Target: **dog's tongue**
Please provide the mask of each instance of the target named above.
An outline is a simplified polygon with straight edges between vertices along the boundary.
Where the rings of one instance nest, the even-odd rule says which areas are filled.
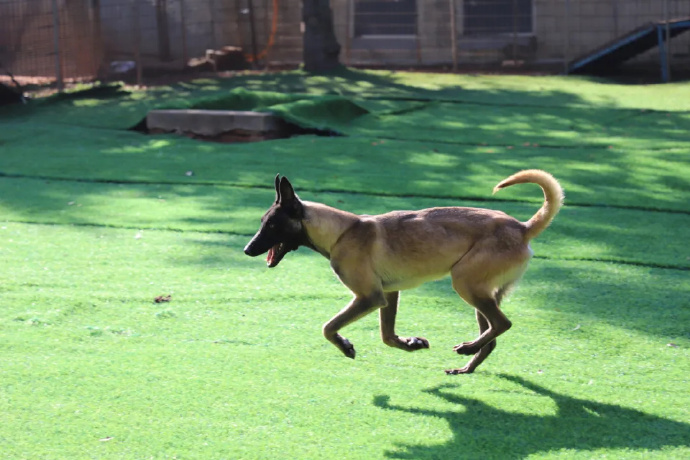
[[[270,266],[272,265],[274,258],[275,252],[273,247],[269,249],[267,256],[267,265]]]

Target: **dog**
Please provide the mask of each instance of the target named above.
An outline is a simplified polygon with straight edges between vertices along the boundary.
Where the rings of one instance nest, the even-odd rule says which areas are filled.
[[[464,301],[474,307],[480,335],[474,340],[457,345],[452,349],[460,355],[474,355],[464,367],[446,370],[447,374],[470,374],[486,359],[496,346],[496,338],[511,327],[511,322],[500,309],[500,302],[523,274],[533,253],[528,243],[547,227],[559,211],[563,202],[563,190],[556,179],[547,172],[533,169],[519,172],[502,181],[494,188],[494,192],[515,184],[532,183],[541,186],[545,198],[542,206],[527,222],[521,222],[501,211],[466,207],[438,207],[415,211],[395,211],[380,215],[358,215],[319,203],[301,200],[286,177],[275,176],[276,200],[262,218],[259,230],[244,249],[245,254],[253,257],[267,253],[267,267],[276,267],[288,252],[304,246],[326,256],[339,280],[355,294],[350,303],[323,326],[323,335],[347,357],[355,359],[355,349],[351,342],[338,333],[342,328],[374,311],[379,310],[381,338],[386,345],[408,351],[429,348],[429,343],[424,337],[399,337],[394,331],[400,291],[450,275],[454,289]]]

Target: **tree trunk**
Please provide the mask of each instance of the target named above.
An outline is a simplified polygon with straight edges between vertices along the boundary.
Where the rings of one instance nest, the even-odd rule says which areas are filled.
[[[167,0],[156,0],[156,17],[157,27],[158,43],[159,59],[162,61],[167,61],[171,60],[170,42],[167,7]]]
[[[303,49],[304,69],[309,72],[320,72],[333,70],[340,67],[339,59],[340,47],[335,36],[332,15],[329,0],[304,0],[302,13],[305,26],[303,38]]]

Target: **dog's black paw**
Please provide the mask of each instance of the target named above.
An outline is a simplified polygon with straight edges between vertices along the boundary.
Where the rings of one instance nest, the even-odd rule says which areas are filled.
[[[349,340],[345,339],[346,338],[339,337],[339,347],[345,356],[352,359],[355,359],[356,352],[354,347]]]
[[[412,337],[408,338],[400,338],[404,343],[405,341],[408,351],[415,351],[421,349],[428,349],[430,346],[428,340],[422,337]]]
[[[480,349],[474,342],[466,342],[456,346],[452,349],[457,353],[463,355],[473,355],[477,353]]]
[[[472,373],[475,369],[471,369],[466,366],[467,367],[452,369],[445,370],[446,375],[453,375],[468,374]]]

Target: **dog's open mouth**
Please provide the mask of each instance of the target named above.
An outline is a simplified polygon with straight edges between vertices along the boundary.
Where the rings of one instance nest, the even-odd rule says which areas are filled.
[[[270,269],[278,265],[278,264],[289,250],[284,243],[280,243],[269,249],[267,256],[267,265]]]

